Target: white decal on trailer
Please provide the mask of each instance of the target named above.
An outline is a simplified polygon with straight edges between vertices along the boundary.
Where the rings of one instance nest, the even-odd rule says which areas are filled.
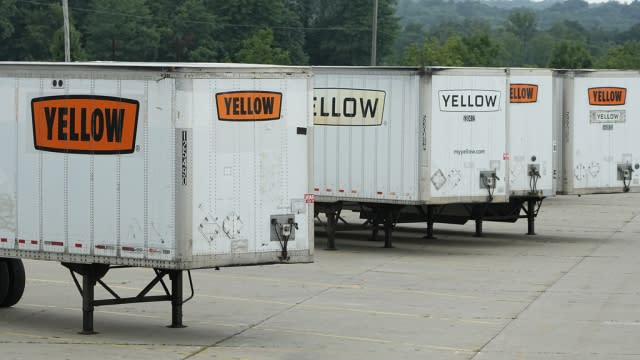
[[[378,126],[382,124],[382,120],[385,102],[385,91],[379,90],[353,89],[349,88],[316,88],[314,91],[314,124],[319,125],[354,126]]]
[[[447,112],[495,112],[500,111],[500,91],[490,90],[441,90],[439,93],[439,99],[440,111]]]

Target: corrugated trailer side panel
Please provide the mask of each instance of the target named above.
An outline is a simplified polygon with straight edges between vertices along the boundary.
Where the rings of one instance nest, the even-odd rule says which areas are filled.
[[[12,97],[17,111],[2,120],[9,127],[5,133],[18,132],[13,140],[2,143],[3,151],[13,155],[2,163],[3,172],[16,174],[8,177],[18,184],[17,189],[8,181],[4,192],[16,211],[13,227],[18,231],[11,235],[10,226],[2,226],[6,240],[1,246],[11,249],[31,251],[32,257],[44,258],[53,253],[88,256],[175,260],[173,225],[173,177],[172,164],[166,161],[174,151],[168,139],[173,133],[171,121],[172,79],[156,80],[160,74],[134,76],[122,73],[93,71],[90,78],[82,71],[69,69],[53,71],[48,69],[36,68],[17,76],[5,76],[2,81],[4,90],[10,84],[15,84]],[[131,99],[139,103],[135,146],[133,153],[116,155],[99,155],[69,152],[65,150],[40,151],[34,148],[34,123],[38,114],[32,112],[32,100],[59,101],[43,109],[50,122],[49,136],[68,143],[96,133],[105,137],[118,135],[108,130],[106,125],[112,118],[102,111],[97,119],[104,127],[91,127],[91,113],[80,113],[81,108],[64,107],[60,104],[82,103],[77,94],[91,98]]]
[[[620,192],[637,189],[640,181],[640,155],[640,144],[636,139],[635,134],[640,133],[640,103],[633,100],[640,91],[640,73],[633,71],[592,71],[586,72],[577,71],[567,74],[565,92],[565,148],[564,159],[565,185],[564,192],[572,194],[582,194],[606,192]]]
[[[3,110],[0,114],[0,148],[3,154],[0,158],[0,249],[11,249],[15,247],[16,232],[17,228],[16,215],[17,187],[16,176],[13,171],[17,166],[17,149],[18,129],[16,126],[16,121],[18,109],[18,94],[19,80],[11,78],[0,82],[0,98],[3,104]]]
[[[320,198],[372,202],[415,202],[419,200],[419,188],[418,184],[420,135],[419,128],[419,76],[416,70],[396,69],[325,68],[314,68],[315,82],[314,111],[315,125],[315,166],[314,191]]]
[[[548,196],[552,194],[553,186],[554,153],[553,148],[553,119],[554,113],[553,78],[551,70],[535,69],[512,69],[510,73],[509,131],[509,151],[510,155],[509,166],[509,185],[510,195],[529,195],[533,192],[540,195]],[[530,173],[531,169],[537,171],[540,177]]]
[[[564,91],[565,83],[563,74],[559,71],[553,71],[553,121],[553,138],[552,142],[553,162],[553,194],[557,194],[562,193],[564,184],[563,177],[564,177],[563,162],[563,153],[564,149],[563,144],[563,136],[564,100]]]
[[[454,69],[435,69],[431,76],[426,76],[425,81],[430,93],[428,101],[425,101],[425,113],[429,118],[430,125],[428,134],[430,169],[429,178],[423,178],[423,186],[430,190],[424,200],[431,203],[480,202],[489,201],[506,201],[507,188],[505,184],[507,167],[506,125],[507,77],[504,69]],[[495,185],[489,190],[485,181],[494,181]],[[482,179],[480,174],[493,174],[497,177],[489,176]]]
[[[310,186],[312,138],[312,79],[307,69],[236,65],[192,65],[167,67],[153,64],[29,64],[5,63],[0,70],[0,93],[5,111],[0,116],[0,149],[6,156],[0,159],[0,255],[81,263],[92,262],[178,269],[282,262],[309,262],[313,254],[313,198],[308,196]],[[220,105],[238,116],[242,119],[222,119]],[[287,241],[275,231],[294,234]]]
[[[237,78],[232,81],[193,79],[193,103],[198,108],[212,109],[208,111],[192,110],[193,125],[183,124],[193,142],[193,188],[192,219],[193,255],[195,264],[214,255],[217,263],[230,265],[278,261],[281,245],[279,241],[272,241],[271,215],[290,214],[298,225],[294,239],[289,240],[287,247],[290,257],[307,258],[312,242],[311,227],[308,219],[313,217],[312,207],[305,203],[304,196],[308,191],[308,161],[307,134],[298,130],[308,128],[310,121],[310,83],[307,76],[280,78]],[[281,94],[281,108],[276,119],[265,121],[224,121],[218,116],[227,110],[211,100],[222,94],[241,94],[246,91],[268,92],[267,99],[275,99]]]

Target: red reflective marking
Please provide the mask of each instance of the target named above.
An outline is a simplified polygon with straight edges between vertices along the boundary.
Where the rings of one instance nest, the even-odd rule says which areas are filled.
[[[132,247],[124,247],[123,245],[122,250],[127,251],[134,251],[136,250]]]
[[[344,189],[339,189],[338,191],[342,193],[346,192],[345,191]]]
[[[314,188],[314,191],[320,191],[320,188],[316,188],[318,187]]]
[[[26,244],[26,241],[23,239],[19,239],[18,242],[20,244]]]
[[[37,245],[38,243],[38,241],[36,240],[31,240],[31,244],[33,245]]]
[[[80,243],[75,243],[74,247],[75,246],[77,248],[82,248],[83,245]]]
[[[50,244],[53,246],[64,246],[64,243],[59,241],[52,241]]]
[[[6,238],[0,238],[0,242],[6,243],[7,241],[8,243],[8,239]]]
[[[106,246],[104,245],[96,245],[95,247],[98,249],[102,249],[102,250],[106,249]]]
[[[328,192],[332,192],[332,189],[328,188],[326,188],[325,191]]]
[[[378,195],[383,195],[383,192],[377,192]]]

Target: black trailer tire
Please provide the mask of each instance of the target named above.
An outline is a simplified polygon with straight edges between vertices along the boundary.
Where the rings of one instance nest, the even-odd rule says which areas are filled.
[[[4,302],[5,299],[8,293],[10,280],[7,261],[6,263],[5,259],[0,259],[0,303]]]
[[[4,259],[4,261],[7,265],[8,271],[8,291],[3,301],[0,301],[0,307],[11,307],[18,303],[24,293],[26,277],[25,276],[25,271],[23,263],[21,259]]]

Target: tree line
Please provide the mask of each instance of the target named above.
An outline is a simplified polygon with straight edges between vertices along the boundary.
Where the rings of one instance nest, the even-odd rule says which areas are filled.
[[[366,65],[370,64],[373,9],[371,0],[69,0],[71,55],[73,61],[100,60],[166,62],[232,62],[313,65]],[[631,26],[590,27],[570,18],[558,19],[548,25],[548,8],[540,8],[540,3],[531,3],[531,7],[506,8],[503,2],[496,1],[495,13],[504,17],[483,17],[487,3],[437,0],[378,0],[377,63],[381,65],[501,66],[521,66],[571,68],[611,68],[640,69],[640,21]],[[0,0],[0,60],[21,61],[61,61],[65,58],[61,0]],[[590,6],[581,0],[569,0],[551,5],[565,9],[569,15]],[[640,3],[636,0],[629,5],[617,4],[631,14],[640,9]],[[518,4],[528,4],[523,0],[518,0]],[[450,14],[452,5],[457,9]]]

